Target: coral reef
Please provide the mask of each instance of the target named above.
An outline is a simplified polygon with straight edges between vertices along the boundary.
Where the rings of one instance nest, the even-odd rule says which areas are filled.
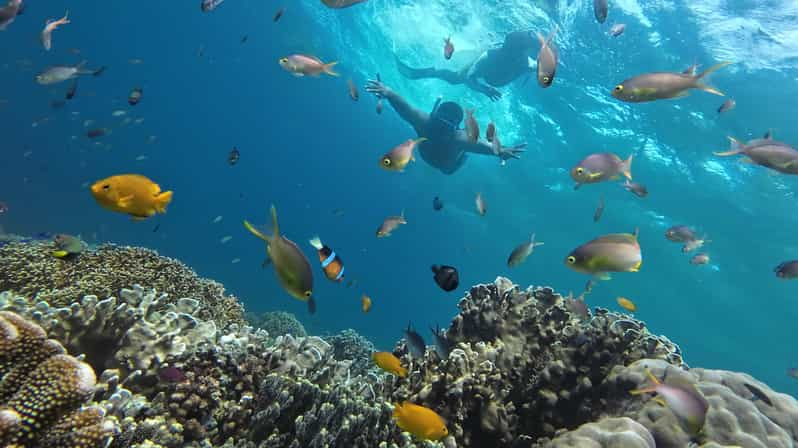
[[[353,329],[346,329],[335,335],[323,336],[323,339],[332,345],[334,353],[336,359],[352,361],[351,372],[353,376],[362,375],[366,375],[377,370],[371,358],[372,353],[376,351],[374,344]]]
[[[390,392],[391,401],[407,400],[433,408],[448,421],[450,437],[456,439],[458,446],[530,446],[533,441],[555,434],[558,429],[573,428],[596,419],[605,411],[602,397],[595,394],[594,385],[600,384],[616,365],[624,365],[643,358],[659,358],[676,365],[683,365],[678,347],[663,337],[650,334],[643,323],[599,308],[588,320],[570,311],[564,299],[549,288],[536,288],[523,291],[502,277],[493,284],[475,286],[459,303],[460,310],[445,335],[454,347],[447,359],[440,361],[428,351],[423,359],[412,361],[403,342],[395,351],[411,369],[406,380],[396,380]]]
[[[95,392],[96,378],[94,371],[89,365],[69,355],[59,343],[47,338],[45,331],[37,325],[11,312],[3,311],[0,315],[0,406],[0,443],[6,447],[36,447],[47,446],[65,448],[91,448],[104,446],[117,431],[114,421],[105,417],[106,413],[103,408],[95,405],[84,406]]]
[[[593,422],[582,425],[576,430],[568,432],[558,437],[548,446],[552,448],[570,448],[574,447],[585,448],[612,448],[616,447],[631,448],[657,448],[654,438],[643,425],[627,417],[619,418],[606,418],[597,422]]]
[[[294,314],[281,311],[270,311],[258,315],[254,313],[246,313],[246,317],[249,324],[253,327],[263,329],[270,335],[275,337],[283,335],[289,334],[295,337],[305,337],[307,333],[304,327]]]
[[[89,295],[108,297],[118,294],[121,289],[136,284],[146,285],[169,295],[169,299],[159,304],[164,308],[172,301],[176,301],[184,297],[194,297],[202,302],[202,310],[194,317],[206,320],[214,320],[220,329],[231,323],[243,323],[243,309],[234,296],[226,295],[223,286],[216,282],[198,277],[196,273],[179,261],[163,256],[152,250],[141,248],[105,244],[93,250],[88,250],[71,260],[62,260],[51,256],[52,244],[47,241],[29,241],[25,242],[11,242],[0,247],[0,291],[13,291],[19,295],[32,296],[38,301],[47,301],[52,307],[64,307],[77,298]]]
[[[159,367],[169,358],[193,351],[204,345],[213,345],[216,341],[216,328],[215,323],[198,321],[191,315],[199,310],[198,300],[185,298],[170,302],[166,294],[159,294],[154,290],[146,291],[138,285],[132,289],[122,289],[119,299],[112,297],[102,300],[92,295],[84,296],[80,301],[61,308],[53,308],[47,302],[41,301],[34,304],[24,297],[16,297],[8,292],[0,293],[0,309],[12,311],[31,318],[40,324],[51,338],[56,339],[72,353],[83,354],[87,362],[98,371],[111,368],[120,370],[125,378],[133,372],[144,377],[154,377]]]

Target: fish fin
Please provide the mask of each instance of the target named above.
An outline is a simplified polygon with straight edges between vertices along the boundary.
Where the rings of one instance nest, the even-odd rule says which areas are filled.
[[[612,279],[611,275],[609,273],[605,272],[595,273],[595,278],[599,279],[600,280],[608,281]]]
[[[773,133],[772,129],[770,129],[763,135],[763,139],[768,140],[772,140],[773,138]]]
[[[555,24],[555,27],[544,40],[543,36],[539,33],[537,33],[538,38],[542,46],[548,47],[555,36],[557,34],[559,30],[559,26]]]
[[[695,76],[695,87],[706,92],[714,94],[720,96],[725,96],[722,92],[715,88],[704,84],[697,81],[720,69],[732,63],[727,61],[715,65]]]
[[[277,214],[276,207],[272,204],[270,208],[271,218],[272,216],[273,228],[273,235],[274,237],[278,237],[280,236],[280,232]]]
[[[405,218],[405,209],[402,209],[400,213],[401,223],[403,224],[407,224],[407,222]]]
[[[162,213],[166,213],[167,206],[169,205],[172,199],[173,195],[173,191],[166,191],[168,192],[163,192],[157,195],[155,199],[155,208],[157,212]]]
[[[602,172],[594,172],[596,173],[592,173],[588,174],[588,176],[591,180],[592,179],[600,178],[603,174]]]
[[[53,256],[58,258],[62,258],[66,257],[69,253],[67,251],[61,250],[55,250],[57,251],[53,251],[52,254]]]
[[[729,141],[730,139],[732,149],[728,151],[717,152],[713,152],[714,155],[721,156],[730,156],[739,154],[744,152],[746,146],[741,142],[733,137],[728,137]]]
[[[273,237],[277,235],[277,233],[273,236],[268,236],[263,233],[246,220],[244,220],[243,224],[247,230],[248,230],[254,235],[262,239],[268,243],[270,243]]]
[[[695,87],[703,91],[720,96],[725,96],[725,94],[719,90],[713,87],[700,83],[696,83]],[[687,92],[685,92],[685,95],[679,95],[682,96],[687,96]]]
[[[652,393],[656,392],[656,388],[654,387],[647,387],[649,388],[636,389],[629,392],[632,395],[639,395],[647,393]]]
[[[323,72],[331,76],[335,76],[336,77],[340,76],[340,74],[334,71],[333,68],[335,66],[339,63],[338,61],[334,61],[326,64],[323,64]]]
[[[121,208],[125,208],[129,207],[134,197],[133,195],[130,195],[119,198],[117,201],[117,205]]]
[[[420,137],[414,141],[414,145],[417,145],[428,140],[428,138],[426,137]]]
[[[627,179],[631,181],[632,179],[631,169],[632,167],[633,154],[630,154],[628,158],[623,162],[622,167],[622,173]]]
[[[323,244],[318,236],[314,236],[309,242],[312,246],[318,250],[320,250],[323,248]]]
[[[580,189],[583,184],[581,183],[576,183],[573,188],[575,190],[576,190]]]
[[[640,268],[642,265],[642,259],[641,261],[636,264],[636,265],[631,268],[630,267],[630,272],[638,272]]]
[[[147,219],[147,216],[131,215],[131,220],[137,222],[142,221]]]
[[[661,405],[664,407],[667,407],[667,403],[666,402],[663,398],[659,397],[656,397],[652,399],[652,400]]]

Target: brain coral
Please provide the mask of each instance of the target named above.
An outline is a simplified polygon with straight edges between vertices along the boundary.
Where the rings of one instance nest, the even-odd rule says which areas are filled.
[[[159,255],[156,251],[142,248],[105,244],[93,250],[88,250],[73,259],[59,259],[51,256],[52,244],[46,241],[12,242],[0,247],[0,291],[13,291],[18,294],[35,297],[37,301],[47,301],[52,307],[62,307],[85,295],[108,297],[118,295],[121,289],[138,283],[168,294],[171,301],[186,297],[192,297],[201,301],[203,307],[197,318],[214,321],[221,328],[232,322],[244,323],[243,308],[234,297],[226,294],[223,286],[216,282],[198,277],[195,272],[179,261]],[[160,305],[167,306],[168,300]]]

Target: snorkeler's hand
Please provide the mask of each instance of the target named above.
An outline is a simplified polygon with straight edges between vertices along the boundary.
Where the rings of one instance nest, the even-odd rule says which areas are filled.
[[[497,89],[491,86],[485,86],[483,93],[489,97],[491,101],[496,101],[501,100],[502,96],[501,92]]]
[[[500,149],[500,153],[498,155],[501,159],[503,161],[509,160],[511,158],[520,159],[520,154],[526,151],[524,148],[528,145],[524,143],[510,147],[504,147]]]
[[[378,98],[384,98],[389,97],[392,93],[391,89],[386,86],[381,82],[377,80],[367,80],[365,88],[366,91],[373,94]]]

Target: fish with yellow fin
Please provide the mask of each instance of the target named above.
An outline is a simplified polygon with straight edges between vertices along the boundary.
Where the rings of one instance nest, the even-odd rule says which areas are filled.
[[[666,384],[657,379],[647,368],[645,372],[653,384],[649,387],[629,391],[633,396],[648,393],[657,393],[659,397],[653,398],[659,403],[668,407],[684,426],[694,435],[701,431],[705,422],[709,405],[705,397],[696,389],[695,385],[685,381],[672,381]]]
[[[380,166],[388,171],[403,172],[410,161],[416,161],[413,153],[418,144],[428,140],[424,137],[414,140],[410,139],[392,149],[392,150],[383,155],[380,160]]]
[[[441,416],[429,408],[404,401],[402,404],[396,402],[393,413],[393,417],[399,427],[403,430],[408,432],[421,439],[437,441],[447,436],[448,432],[445,422]]]
[[[52,255],[57,258],[65,258],[77,255],[83,252],[86,247],[85,243],[78,237],[66,234],[56,234],[53,240],[54,248],[52,252]]]
[[[90,188],[95,200],[103,207],[109,210],[130,215],[133,220],[142,220],[159,213],[166,213],[167,206],[171,203],[173,191],[162,192],[159,185],[143,175],[135,174],[123,174],[109,177],[95,182]]]
[[[372,354],[372,359],[378,367],[387,372],[402,378],[407,377],[407,369],[401,366],[400,360],[396,356],[389,352],[376,352]]]
[[[638,272],[642,264],[642,254],[638,239],[637,231],[633,234],[624,233],[603,235],[576,248],[566,257],[565,264],[575,271],[593,275],[601,279],[609,279],[609,272]]]
[[[308,307],[311,314],[315,311],[315,302],[313,298],[313,278],[311,266],[308,260],[296,244],[281,234],[277,216],[276,208],[272,205],[270,210],[273,223],[273,232],[271,236],[265,234],[245,220],[244,225],[250,232],[267,243],[267,261],[273,264],[279,282],[283,289],[293,297],[299,300],[308,302]]]

